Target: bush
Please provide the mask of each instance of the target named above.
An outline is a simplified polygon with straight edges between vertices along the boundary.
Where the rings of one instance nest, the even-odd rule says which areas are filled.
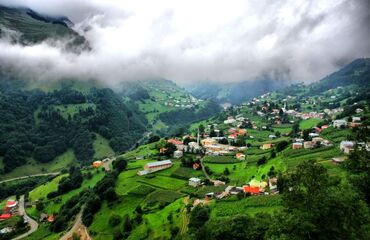
[[[122,221],[122,220],[121,216],[120,216],[116,214],[112,215],[109,219],[109,225],[113,227],[119,225]]]

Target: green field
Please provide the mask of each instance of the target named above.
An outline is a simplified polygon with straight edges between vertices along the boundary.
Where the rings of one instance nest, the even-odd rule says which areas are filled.
[[[311,119],[302,120],[299,124],[300,129],[304,130],[305,129],[309,129],[314,127],[319,123],[323,120],[322,119],[314,118],[309,118]]]
[[[67,151],[50,162],[46,163],[42,163],[36,162],[33,159],[29,160],[28,164],[18,167],[11,172],[5,174],[1,174],[0,179],[0,180],[13,178],[35,174],[52,172],[56,172],[68,167],[75,160],[75,156],[72,150]]]
[[[257,213],[272,213],[282,208],[281,199],[279,195],[268,195],[266,196],[252,196],[244,198],[241,200],[239,200],[234,196],[224,200],[216,201],[212,206],[211,217],[222,217],[233,216],[241,213],[242,212],[246,214],[253,215]]]
[[[95,153],[93,158],[98,160],[101,159],[112,156],[115,154],[112,148],[110,147],[109,142],[109,141],[98,134],[96,134],[96,138],[93,143],[93,148],[94,146]]]

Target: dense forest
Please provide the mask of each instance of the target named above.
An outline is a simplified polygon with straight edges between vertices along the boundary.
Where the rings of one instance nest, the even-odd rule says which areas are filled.
[[[43,163],[51,161],[57,156],[63,153],[68,149],[73,149],[77,160],[83,164],[91,161],[94,154],[93,141],[97,133],[109,140],[110,145],[115,152],[122,152],[135,144],[145,131],[146,119],[134,106],[128,106],[122,101],[121,97],[109,89],[100,89],[92,88],[86,93],[75,90],[64,84],[60,89],[49,92],[45,92],[38,90],[31,90],[27,91],[22,89],[22,81],[6,80],[6,76],[1,76],[0,89],[0,156],[3,157],[4,171],[8,172],[16,167],[26,163],[28,159],[33,158],[37,161]],[[71,113],[62,110],[74,105],[82,107]]]
[[[209,101],[205,107],[201,108],[197,107],[197,106],[192,108],[180,110],[161,113],[159,116],[160,120],[169,125],[175,125],[188,124],[194,121],[202,120],[210,117],[216,114],[220,111],[220,106],[216,103],[212,101]]]

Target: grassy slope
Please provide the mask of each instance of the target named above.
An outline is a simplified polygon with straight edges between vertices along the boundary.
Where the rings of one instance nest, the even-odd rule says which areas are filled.
[[[75,156],[72,150],[68,150],[68,151],[59,156],[55,159],[52,161],[48,163],[38,163],[31,159],[28,164],[19,167],[15,169],[11,172],[6,174],[2,174],[0,177],[0,180],[13,178],[17,177],[30,175],[35,174],[51,172],[55,172],[67,167],[68,166],[74,161],[75,157]]]
[[[81,192],[83,189],[90,188],[96,185],[97,182],[103,178],[104,172],[100,170],[91,169],[91,170],[85,170],[84,173],[90,171],[93,173],[93,177],[90,179],[84,178],[81,188],[73,190],[63,195],[47,201],[47,194],[57,189],[58,182],[66,175],[56,177],[51,181],[36,188],[29,193],[29,197],[31,201],[35,201],[41,199],[45,199],[45,208],[42,212],[49,214],[56,214],[64,203],[73,196]],[[46,224],[41,224],[37,231],[30,235],[29,239],[45,239],[50,240],[59,239],[60,236],[63,235],[63,232],[58,234],[51,232],[48,228],[48,224],[44,223]],[[28,214],[35,219],[38,219],[40,212],[38,212],[34,206],[26,209]]]

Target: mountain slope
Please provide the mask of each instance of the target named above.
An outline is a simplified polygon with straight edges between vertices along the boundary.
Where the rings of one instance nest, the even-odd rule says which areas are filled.
[[[338,71],[333,73],[316,83],[310,84],[310,89],[311,93],[317,93],[325,91],[329,89],[334,88],[341,86],[345,86],[353,84],[360,86],[369,86],[370,82],[370,58],[365,58],[361,59],[357,59],[342,68]]]
[[[64,17],[55,17],[45,16],[26,8],[11,8],[0,5],[0,38],[7,38],[13,42],[18,42],[24,44],[34,44],[50,39],[64,39],[68,41],[67,46],[69,48],[77,46],[87,48],[88,45],[84,37],[81,36],[70,27],[74,24],[71,21]]]
[[[66,84],[51,92],[43,92],[38,89],[32,90],[23,90],[23,82],[8,77],[0,76],[0,156],[4,171],[9,172],[20,166],[30,163],[48,163],[69,151],[73,149],[74,157],[78,163],[85,165],[90,163],[98,150],[100,158],[102,157],[101,148],[105,148],[104,152],[111,152],[110,148],[119,153],[133,146],[142,136],[145,131],[147,122],[143,114],[133,105],[128,105],[123,102],[121,97],[110,89],[100,89],[92,88],[84,92],[73,89]]]
[[[204,83],[188,87],[189,91],[197,97],[203,99],[212,99],[220,103],[224,103],[239,104],[245,101],[253,98],[263,94],[267,92],[275,90],[287,85],[287,83],[280,81],[269,79],[261,79],[254,81],[244,81],[236,83],[232,83],[212,84]]]

